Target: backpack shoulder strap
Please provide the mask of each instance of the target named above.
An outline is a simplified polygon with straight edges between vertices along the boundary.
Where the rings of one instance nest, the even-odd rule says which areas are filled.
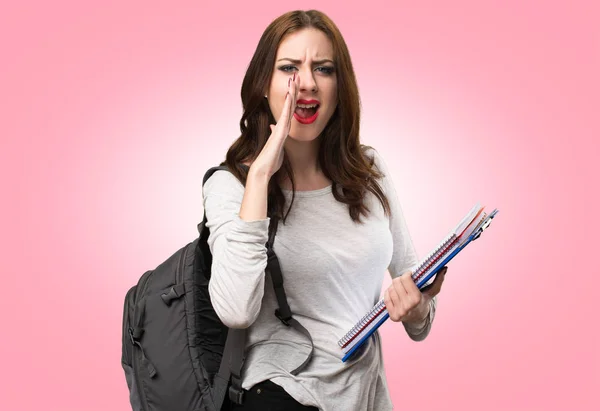
[[[222,170],[228,171],[230,169],[225,165],[221,165],[219,166],[214,166],[207,170],[203,178],[203,184],[202,182],[203,186],[209,178],[217,171]]]
[[[245,357],[246,329],[229,329],[219,371],[215,377],[215,389],[214,396],[215,404],[220,407],[227,392],[231,400],[240,405],[243,400],[243,390],[241,386],[241,372]],[[278,259],[273,249],[274,241],[279,221],[277,217],[272,216],[270,219],[268,240],[266,245],[268,261],[266,269],[271,276],[279,308],[275,312],[276,317],[284,324],[292,327],[308,338],[311,344],[311,350],[306,360],[291,373],[296,375],[307,366],[313,356],[314,348],[313,340],[308,330],[299,323],[292,315],[283,286],[283,277]],[[206,229],[206,213],[204,213],[203,220],[198,226],[201,241],[208,241],[208,229]],[[229,170],[227,166],[217,166],[209,169],[205,174],[203,184],[218,170]],[[231,387],[227,385],[231,379]]]
[[[267,251],[268,261],[266,269],[270,274],[279,308],[275,310],[275,315],[285,326],[290,326],[308,338],[311,344],[311,350],[306,359],[303,363],[291,372],[292,375],[296,375],[307,366],[311,359],[314,351],[314,345],[312,337],[307,329],[299,323],[296,319],[292,317],[292,313],[288,303],[285,291],[283,285],[283,277],[278,259],[273,249],[274,236],[277,229],[278,219],[272,218],[270,226],[270,231],[269,242],[267,246]]]
[[[208,238],[208,230],[204,230],[207,221],[206,212],[204,212],[202,222],[197,225],[197,228],[200,235],[200,240],[206,242]],[[203,178],[202,187],[203,187],[207,180],[217,171],[222,170],[229,171],[229,167],[222,165],[224,166],[218,166],[212,167],[208,170],[206,172]]]
[[[227,338],[223,353],[223,359],[229,359],[229,361],[222,361],[217,377],[220,381],[215,394],[216,399],[221,402],[227,390],[231,401],[237,404],[243,404],[244,391],[242,387],[242,368],[245,361],[245,348],[247,329],[229,329]],[[273,245],[278,223],[278,218],[272,216],[269,227],[269,238],[267,244],[267,252],[268,260],[266,270],[270,274],[279,308],[275,310],[275,315],[285,326],[290,326],[308,338],[311,344],[311,350],[304,362],[290,373],[296,375],[309,364],[314,352],[314,345],[311,333],[293,317],[287,299],[283,285],[283,277],[278,259],[273,249]],[[226,391],[228,380],[231,380],[231,384]]]

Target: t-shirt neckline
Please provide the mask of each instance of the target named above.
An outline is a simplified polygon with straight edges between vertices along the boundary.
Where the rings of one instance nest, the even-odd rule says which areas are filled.
[[[332,192],[332,184],[331,184],[327,186],[326,187],[314,190],[298,191],[297,189],[295,192],[295,197],[311,197],[323,195],[327,194]],[[283,193],[290,196],[292,195],[292,190],[284,189],[282,188]]]

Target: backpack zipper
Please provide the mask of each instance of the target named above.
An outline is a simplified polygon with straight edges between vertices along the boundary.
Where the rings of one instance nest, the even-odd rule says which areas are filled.
[[[128,344],[130,341],[129,334],[129,330],[131,323],[129,316],[130,306],[129,302],[131,298],[131,294],[136,291],[136,286],[130,288],[126,294],[125,299],[125,304],[123,318],[123,339],[124,344]],[[127,365],[132,366],[132,360],[129,356],[129,350],[125,346],[124,361]],[[132,353],[134,347],[132,347]]]
[[[140,280],[140,284],[138,286],[139,295],[143,295],[146,291],[146,286],[148,282],[148,280],[151,276],[153,274],[153,270],[149,270],[144,274]],[[136,305],[138,298],[138,294],[136,294]]]
[[[178,267],[176,273],[176,284],[182,284],[183,282],[183,274],[185,262],[185,260],[187,256],[189,245],[183,249],[183,250],[181,254]]]
[[[183,275],[185,259],[187,255],[188,246],[186,247],[181,254],[176,272],[176,281],[178,284],[183,283]],[[149,407],[141,382],[139,378],[135,378],[135,382],[137,385],[143,411],[149,411]],[[152,275],[152,271],[145,272],[145,279],[144,277],[140,280],[140,284],[138,285],[139,295],[136,291],[136,301],[139,296],[143,296],[145,292],[149,277]],[[139,376],[139,361],[138,357],[142,354],[135,355],[137,351],[134,345],[134,352],[132,366],[135,371],[135,376]]]
[[[148,405],[146,396],[142,386],[141,379],[139,376],[140,369],[139,364],[139,360],[138,358],[141,353],[137,354],[139,350],[134,350],[133,357],[132,366],[134,370],[134,377],[138,390],[138,392],[142,408],[143,411],[149,411],[149,407]]]
[[[136,348],[132,340],[133,351],[132,366],[134,370],[134,377],[138,390],[140,400],[143,411],[149,411],[149,407],[145,393],[142,386],[141,380],[139,377],[140,374],[139,357],[142,354]],[[137,309],[138,303],[138,298],[144,295],[148,281],[149,277],[152,275],[153,271],[151,270],[145,273],[140,280],[138,287],[136,290],[135,301],[135,306]],[[134,320],[135,318],[135,309],[134,311]],[[132,329],[130,325],[130,332]]]

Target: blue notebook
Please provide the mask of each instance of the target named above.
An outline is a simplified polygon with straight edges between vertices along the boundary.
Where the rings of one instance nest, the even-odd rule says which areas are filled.
[[[469,244],[480,237],[484,230],[488,227],[499,210],[495,209],[488,215],[484,212],[484,208],[477,203],[458,224],[434,249],[428,256],[411,269],[413,279],[420,290],[424,291],[433,281],[437,272],[465,248]],[[353,328],[337,342],[344,354],[342,360],[347,361],[389,317],[383,298],[361,319],[355,324]]]

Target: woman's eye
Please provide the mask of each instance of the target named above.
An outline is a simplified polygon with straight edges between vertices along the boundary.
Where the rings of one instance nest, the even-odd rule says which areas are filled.
[[[333,67],[323,66],[321,66],[316,68],[316,70],[328,75],[332,74],[335,71]],[[281,66],[279,69],[285,72],[291,72],[297,69],[296,68],[296,67],[292,65],[287,65],[285,66]]]
[[[322,67],[318,67],[319,70],[320,68],[322,72],[326,74],[332,74],[334,72],[334,68],[332,67],[324,66],[320,66]]]

